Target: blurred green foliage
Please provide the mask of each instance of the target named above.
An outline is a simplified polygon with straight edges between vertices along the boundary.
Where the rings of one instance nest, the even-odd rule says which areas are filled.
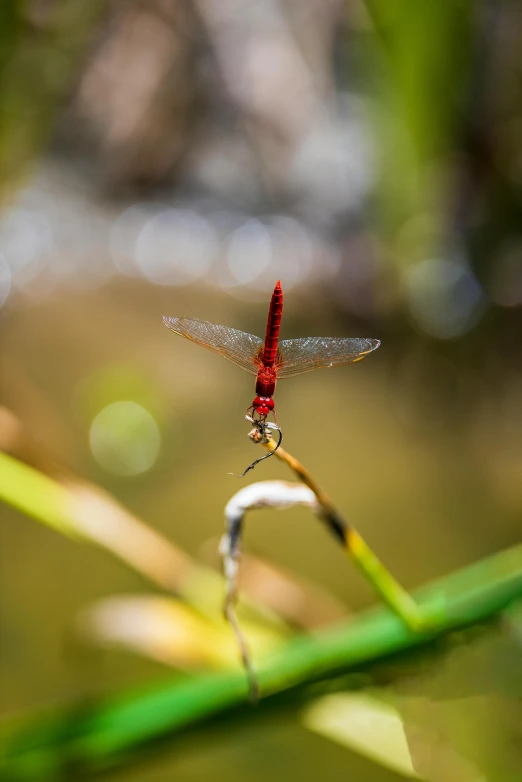
[[[392,236],[407,218],[421,214],[432,213],[439,222],[439,240],[449,215],[445,214],[448,184],[446,176],[466,121],[465,88],[471,83],[477,22],[471,3],[466,0],[437,4],[419,3],[414,0],[368,0],[366,4],[375,27],[376,37],[371,46],[370,68],[378,67],[379,78],[373,95],[378,108],[376,127],[382,152],[382,188],[379,194],[382,212]],[[423,247],[424,252],[440,252],[442,247]],[[416,258],[400,258],[399,263],[413,263]]]
[[[93,0],[89,3],[73,0],[46,3],[5,0],[0,8],[0,94],[2,98],[0,112],[0,193],[4,198],[11,197],[27,175],[29,167],[50,142],[56,121],[57,113],[66,101],[88,45],[96,31],[96,25],[106,4],[104,0]]]

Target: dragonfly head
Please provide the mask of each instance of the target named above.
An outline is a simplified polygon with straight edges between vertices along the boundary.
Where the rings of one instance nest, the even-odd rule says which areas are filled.
[[[261,416],[267,416],[274,408],[274,400],[270,397],[257,396],[253,401],[252,405],[255,411]]]

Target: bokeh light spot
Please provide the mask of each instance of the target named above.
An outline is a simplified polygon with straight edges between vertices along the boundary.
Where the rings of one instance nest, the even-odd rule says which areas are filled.
[[[486,298],[475,276],[462,264],[446,259],[431,258],[423,261],[410,269],[406,282],[410,310],[419,327],[427,334],[442,339],[453,339],[471,330],[479,321],[485,309]]]
[[[202,216],[193,211],[171,208],[149,219],[140,232],[136,244],[136,262],[145,277],[156,284],[165,285],[181,285],[190,283],[204,276],[213,264],[217,249],[217,238],[213,226]]]
[[[152,414],[142,406],[132,401],[118,401],[107,406],[96,415],[90,427],[89,440],[92,453],[95,459],[102,468],[115,475],[132,476],[145,472],[153,466],[159,454],[161,439],[159,428]]]
[[[146,202],[132,205],[123,211],[116,219],[111,228],[109,240],[109,249],[113,262],[119,272],[127,276],[140,277],[143,271],[136,265],[136,245],[141,232],[145,225],[155,216],[168,210],[168,205],[154,202]]]
[[[39,275],[48,260],[53,249],[53,242],[51,229],[45,217],[34,211],[24,209],[14,208],[4,214],[0,223],[0,248],[10,268],[13,284],[22,287]]]
[[[273,250],[271,237],[265,226],[259,220],[252,219],[233,232],[228,245],[228,267],[235,282],[241,285],[246,285],[253,282],[262,275],[270,264]]]
[[[10,290],[11,286],[11,272],[9,267],[7,263],[0,253],[0,307],[2,307],[9,295]]]

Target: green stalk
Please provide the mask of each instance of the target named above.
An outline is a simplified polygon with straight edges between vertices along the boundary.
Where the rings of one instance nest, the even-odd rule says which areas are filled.
[[[61,533],[77,539],[84,537],[79,529],[70,512],[70,494],[66,488],[53,479],[12,457],[0,451],[0,499],[55,530]]]
[[[320,509],[319,515],[334,537],[344,549],[380,596],[402,621],[406,627],[412,630],[426,629],[434,620],[434,613],[445,609],[440,605],[431,605],[428,611],[422,609],[408,592],[386,568],[355,528],[345,520],[329,498],[313,478],[305,466],[282,447],[277,447],[274,439],[270,438],[262,445],[278,459],[286,464],[295,474],[315,495]]]
[[[345,539],[347,552],[359,569],[365,576],[379,595],[402,621],[408,627],[413,630],[420,630],[427,627],[432,623],[434,611],[444,611],[443,605],[435,606],[430,606],[428,611],[422,609],[410,594],[390,573],[354,527],[349,527],[345,533]]]
[[[67,778],[67,769],[75,768],[75,779],[84,779],[109,768],[135,762],[138,754],[145,751],[151,742],[189,730],[198,731],[211,719],[244,712],[253,715],[243,674],[227,672],[164,684],[148,692],[134,693],[96,704],[88,710],[73,707],[53,717],[46,716],[34,718],[30,727],[18,728],[5,743],[4,767],[0,769],[2,779],[23,781]],[[382,607],[368,611],[317,636],[300,637],[289,642],[260,666],[259,675],[262,703],[276,703],[275,697],[295,690],[301,699],[316,697],[317,688],[306,688],[310,683],[326,680],[395,654],[412,650],[454,630],[491,619],[522,597],[522,545],[490,557],[429,585],[415,593],[421,612],[430,612],[434,604],[444,604],[445,611],[436,613],[428,631],[413,632],[389,609]]]

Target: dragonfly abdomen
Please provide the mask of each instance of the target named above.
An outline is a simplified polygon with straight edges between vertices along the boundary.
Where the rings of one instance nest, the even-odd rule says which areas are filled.
[[[262,360],[265,367],[273,367],[277,354],[280,327],[282,315],[283,303],[283,295],[280,281],[278,281],[275,286],[270,305]]]

